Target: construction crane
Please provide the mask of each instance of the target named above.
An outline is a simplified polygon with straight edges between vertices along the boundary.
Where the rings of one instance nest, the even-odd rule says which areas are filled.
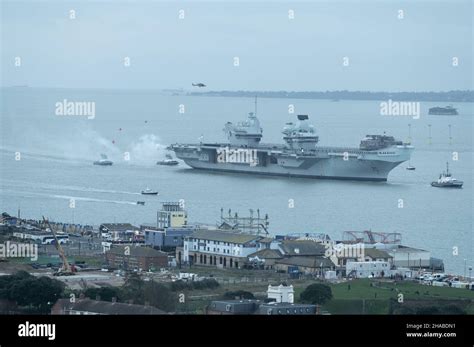
[[[46,226],[49,228],[53,235],[55,241],[54,243],[56,248],[63,263],[61,268],[53,275],[58,276],[68,276],[75,275],[75,274],[72,267],[70,266],[68,261],[64,253],[64,251],[61,245],[60,244],[55,232],[51,226],[48,220],[43,216],[43,220]]]

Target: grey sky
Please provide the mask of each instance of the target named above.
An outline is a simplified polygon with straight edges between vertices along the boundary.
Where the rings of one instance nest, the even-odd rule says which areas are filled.
[[[441,1],[321,1],[297,3],[284,1],[249,2],[109,1],[11,1],[0,0],[2,5],[2,86],[27,84],[31,86],[95,88],[191,88],[191,82],[205,82],[210,90],[379,90],[401,91],[473,89],[472,74],[473,41],[472,22],[473,14],[472,1],[445,0]],[[15,57],[21,57],[21,67],[14,67]],[[124,67],[124,57],[130,57],[131,67]],[[76,10],[76,19],[69,19],[70,9]],[[459,66],[452,67],[453,56],[459,58]],[[290,21],[287,13],[293,9],[296,17]],[[349,57],[349,66],[343,67],[343,57]],[[178,19],[180,9],[184,9],[185,19]],[[234,56],[239,58],[240,66],[234,67]],[[404,19],[398,19],[399,10],[404,10]]]

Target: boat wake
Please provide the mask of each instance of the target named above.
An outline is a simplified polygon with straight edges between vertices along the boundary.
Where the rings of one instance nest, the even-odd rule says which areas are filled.
[[[107,199],[101,199],[89,197],[74,196],[39,193],[27,191],[20,191],[16,189],[6,189],[2,186],[1,193],[3,197],[10,196],[26,198],[32,199],[34,198],[61,199],[71,201],[72,199],[75,201],[91,202],[104,203],[116,204],[137,205],[136,201],[113,200]]]
[[[75,201],[96,202],[105,203],[118,204],[137,205],[137,202],[127,201],[113,200],[99,199],[87,197],[77,197],[73,196],[57,195],[53,195],[54,198],[66,199],[69,200],[74,199]]]
[[[39,189],[49,191],[47,190],[66,191],[88,192],[95,193],[117,194],[132,195],[142,195],[138,192],[134,192],[115,190],[100,189],[91,187],[70,186],[66,185],[58,185],[45,183],[24,181],[16,180],[2,179],[1,182],[9,187],[16,187],[21,188],[30,187],[35,190]]]
[[[64,138],[56,138],[38,143],[34,142],[27,147],[23,144],[18,146],[1,145],[0,149],[1,155],[13,156],[18,152],[24,158],[36,160],[61,163],[65,162],[84,165],[85,164],[90,165],[97,158],[100,153],[106,154],[108,158],[116,164],[125,164],[133,166],[154,166],[157,161],[165,158],[166,150],[166,146],[160,143],[160,139],[157,135],[151,134],[146,134],[141,136],[137,139],[122,140],[121,143],[116,143],[114,139],[107,139],[95,131],[87,129],[82,132],[75,132],[66,138],[67,134],[63,134]]]

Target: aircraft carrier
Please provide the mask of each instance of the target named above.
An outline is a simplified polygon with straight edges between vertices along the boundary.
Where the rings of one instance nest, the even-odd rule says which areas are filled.
[[[358,148],[344,147],[326,147],[318,146],[319,138],[307,115],[298,115],[296,124],[288,122],[282,131],[285,144],[267,144],[261,143],[262,135],[262,129],[256,114],[250,113],[246,121],[235,124],[228,122],[224,129],[228,139],[227,143],[174,144],[167,148],[175,152],[176,156],[194,169],[222,172],[254,174],[323,179],[362,180],[367,181],[387,181],[388,173],[401,163],[409,160],[414,147],[408,143],[404,143],[386,135],[367,135],[362,139]]]

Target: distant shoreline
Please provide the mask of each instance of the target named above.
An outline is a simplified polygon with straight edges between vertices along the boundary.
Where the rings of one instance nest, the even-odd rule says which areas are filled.
[[[231,97],[246,97],[273,98],[304,99],[320,99],[337,101],[342,100],[386,100],[390,99],[396,101],[409,101],[451,102],[474,102],[474,91],[468,91],[428,92],[378,92],[356,91],[337,91],[315,92],[298,92],[276,91],[220,91],[198,92],[190,92],[185,95],[192,96],[208,96]]]
[[[121,93],[128,92],[155,92],[178,96],[184,96],[231,97],[246,97],[273,98],[327,100],[337,101],[344,100],[386,101],[390,99],[394,101],[435,102],[453,103],[451,102],[474,102],[474,90],[461,90],[443,91],[435,92],[431,91],[413,92],[389,92],[351,91],[344,90],[340,91],[233,91],[193,91],[186,89],[149,88],[137,89],[115,88],[83,88],[45,87],[22,85],[16,86],[1,86],[0,89],[24,91],[35,89],[54,90],[116,91]]]

